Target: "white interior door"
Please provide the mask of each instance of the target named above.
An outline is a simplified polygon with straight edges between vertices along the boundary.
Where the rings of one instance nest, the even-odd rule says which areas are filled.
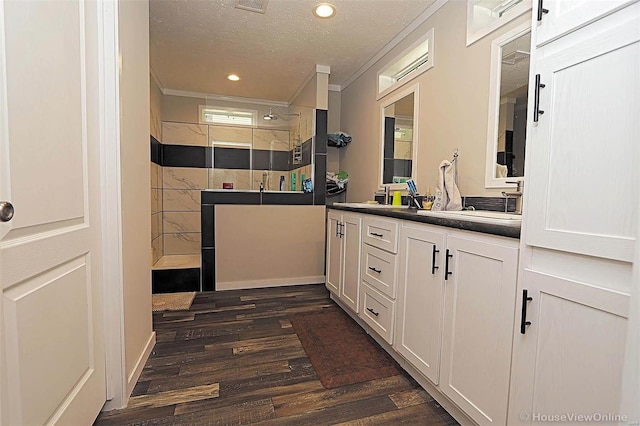
[[[2,334],[0,344],[1,385],[0,424],[91,424],[105,401],[105,374],[101,274],[99,188],[98,29],[96,2],[66,1],[0,1],[0,200],[12,203],[15,210],[14,218],[0,223],[0,323]]]

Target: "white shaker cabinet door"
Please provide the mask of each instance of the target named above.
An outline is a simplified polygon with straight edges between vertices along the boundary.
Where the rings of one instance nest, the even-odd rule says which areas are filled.
[[[361,241],[362,218],[357,215],[344,214],[342,222],[343,245],[343,263],[342,284],[340,287],[340,300],[353,310],[354,312],[358,313],[359,304]]]
[[[639,218],[637,208],[640,182],[639,159],[640,109],[640,2],[588,26],[588,32],[580,30],[538,50],[534,72],[540,75],[539,110],[544,111],[530,127],[528,145],[527,207],[525,240],[528,245],[628,262],[633,260]]]
[[[439,381],[443,307],[444,301],[444,278],[445,234],[427,226],[403,226],[400,235],[400,259],[398,285],[398,302],[395,349],[409,361],[432,382],[437,385]]]
[[[512,349],[518,256],[517,241],[495,240],[483,236],[481,240],[460,235],[447,237],[444,274],[448,277],[445,283],[444,321],[440,390],[479,425],[506,425]]]
[[[341,215],[331,210],[328,214],[327,223],[326,274],[326,286],[329,291],[339,296],[340,292],[340,285],[342,270],[342,252],[341,223]]]
[[[629,296],[620,292],[541,272],[525,269],[523,277],[527,287],[522,290],[518,300],[518,325],[523,328],[515,334],[514,347],[514,363],[508,425],[529,425],[549,421],[550,416],[563,414],[588,416],[625,415],[619,411],[626,336]],[[606,423],[606,418],[593,418],[598,423]],[[525,289],[531,300],[523,301]],[[566,421],[573,423],[579,423],[575,417]]]
[[[534,10],[537,26],[536,44],[539,46],[554,40],[597,19],[622,7],[633,2],[633,0],[542,0],[534,2],[538,5]]]

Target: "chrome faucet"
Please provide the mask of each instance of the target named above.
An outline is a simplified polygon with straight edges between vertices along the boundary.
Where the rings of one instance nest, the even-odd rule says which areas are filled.
[[[514,214],[522,214],[522,199],[524,187],[524,181],[520,180],[521,181],[508,181],[504,183],[511,184],[516,184],[516,191],[510,192],[502,191],[502,195],[507,198],[512,197],[516,198],[516,204]],[[509,203],[505,202],[505,212],[507,212],[507,204]]]
[[[383,188],[385,188],[384,203],[382,203],[388,205],[392,203],[389,202],[390,186],[388,185]]]

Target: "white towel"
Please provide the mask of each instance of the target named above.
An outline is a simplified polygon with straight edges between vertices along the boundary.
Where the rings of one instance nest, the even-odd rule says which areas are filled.
[[[432,210],[438,211],[441,210],[458,211],[462,209],[462,202],[460,193],[456,183],[455,182],[454,169],[450,161],[444,160],[440,163],[439,170],[439,175],[436,192],[436,198],[433,205]]]
[[[506,178],[508,173],[508,169],[506,165],[504,165],[496,164],[496,173],[495,177],[498,178]]]

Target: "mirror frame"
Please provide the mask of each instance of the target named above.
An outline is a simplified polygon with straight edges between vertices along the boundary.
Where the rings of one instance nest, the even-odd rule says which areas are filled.
[[[508,181],[524,181],[524,176],[518,177],[495,178],[495,168],[497,153],[500,99],[501,66],[502,58],[502,47],[514,40],[526,34],[531,31],[531,22],[527,21],[493,40],[491,46],[490,75],[488,111],[487,143],[485,177],[485,188],[499,188],[512,187],[515,185],[505,183]],[[531,69],[529,74],[529,86],[531,82]]]
[[[384,171],[384,142],[385,120],[385,108],[392,105],[397,101],[413,93],[414,97],[413,114],[413,121],[412,162],[411,179],[417,184],[417,163],[418,144],[419,128],[418,124],[419,110],[419,83],[407,87],[402,90],[394,91],[392,95],[387,98],[382,100],[380,107],[380,159],[379,176],[378,180],[380,187],[388,187],[392,190],[402,190],[407,189],[406,183],[383,183]]]
[[[466,22],[467,26],[466,33],[466,46],[469,46],[491,33],[532,9],[532,0],[524,0],[511,9],[507,11],[503,17],[497,19],[491,23],[484,26],[473,31],[474,21],[474,7],[478,2],[478,0],[467,0],[467,18]]]

